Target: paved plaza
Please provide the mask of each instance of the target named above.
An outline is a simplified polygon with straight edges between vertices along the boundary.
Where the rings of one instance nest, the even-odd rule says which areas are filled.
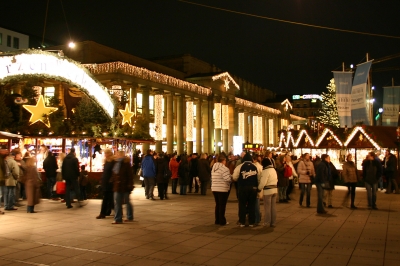
[[[94,218],[99,214],[101,200],[88,200],[86,205],[80,208],[77,204],[71,209],[66,209],[65,205],[59,202],[44,200],[35,208],[37,214],[27,214],[24,206],[16,211],[7,211],[5,215],[0,215],[0,265],[64,265],[68,266],[93,265],[262,265],[399,265],[400,253],[400,195],[389,195],[379,192],[377,203],[379,210],[367,210],[366,191],[362,189],[357,190],[356,199],[357,210],[340,206],[346,191],[340,188],[334,191],[333,209],[328,209],[328,215],[316,215],[316,189],[312,191],[312,208],[300,207],[298,203],[299,190],[295,189],[292,202],[277,204],[278,219],[276,228],[265,228],[261,226],[240,228],[236,225],[238,209],[234,191],[230,196],[227,207],[227,220],[231,223],[226,226],[214,226],[214,198],[209,190],[207,197],[192,193],[184,196],[170,194],[170,199],[151,201],[144,198],[143,188],[136,188],[131,196],[134,207],[134,222],[116,225],[112,225],[112,217],[100,220]]]

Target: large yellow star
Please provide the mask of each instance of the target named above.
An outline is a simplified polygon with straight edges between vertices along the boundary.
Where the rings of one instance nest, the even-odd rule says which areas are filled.
[[[131,118],[133,117],[134,113],[129,110],[129,106],[130,105],[126,104],[125,110],[121,109],[119,111],[121,114],[123,118],[122,125],[125,125],[123,124],[128,123],[131,127]]]
[[[48,118],[45,123],[43,115],[47,116],[54,112],[58,110],[58,108],[52,107],[46,107],[45,104],[44,100],[43,95],[40,95],[39,99],[36,105],[35,106],[31,105],[23,105],[23,106],[26,110],[32,114],[29,121],[32,125],[33,124],[39,121],[40,121],[50,128],[50,123]]]

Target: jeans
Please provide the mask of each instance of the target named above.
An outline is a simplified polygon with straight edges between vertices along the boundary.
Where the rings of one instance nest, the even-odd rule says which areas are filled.
[[[279,200],[286,200],[286,192],[287,188],[286,186],[284,187],[280,187],[278,188],[279,196]]]
[[[165,197],[165,188],[166,184],[164,183],[157,183],[158,192],[158,196],[163,200]]]
[[[229,194],[227,193],[229,192],[219,192],[213,191],[213,193],[215,201],[215,224],[224,225],[226,224],[226,220],[225,216],[226,206]]]
[[[255,205],[255,222],[256,224],[260,223],[261,219],[260,210],[260,199],[256,198]]]
[[[200,187],[201,191],[201,195],[206,195],[208,185],[209,181],[202,181]]]
[[[54,198],[54,195],[53,188],[56,182],[56,177],[48,177],[47,180],[47,190],[48,196],[47,194],[48,199]]]
[[[239,223],[243,225],[245,224],[246,220],[246,215],[248,211],[249,217],[249,225],[254,225],[255,221],[255,203],[257,195],[257,188],[253,188],[252,186],[248,186],[242,187],[239,186]]]
[[[345,197],[342,205],[346,205],[347,201],[350,195],[351,199],[351,207],[354,207],[355,194],[356,188],[356,182],[348,182],[350,183],[346,183],[348,190],[348,191]]]
[[[66,206],[71,206],[71,201],[72,203],[73,199],[71,195],[71,190],[73,189],[75,193],[75,197],[79,197],[78,200],[81,201],[81,196],[79,188],[78,180],[77,179],[75,180],[66,180],[66,189],[65,196]]]
[[[365,182],[365,186],[367,191],[368,207],[373,208],[377,207],[376,206],[376,196],[377,188],[378,184],[377,183],[373,184],[368,184],[370,183]]]
[[[111,191],[103,191],[103,197],[100,214],[106,216],[111,214],[112,209],[114,209],[114,205],[113,192]]]
[[[130,192],[114,192],[114,204],[115,208],[114,209],[115,213],[114,220],[117,222],[122,222],[122,201],[124,201],[126,205],[126,216],[127,220],[133,220],[133,206],[130,202]]]
[[[5,206],[5,198],[6,190],[6,186],[0,186],[0,207],[1,205],[1,201],[3,201],[3,206]]]
[[[186,195],[187,191],[187,185],[180,185],[180,195]]]
[[[301,192],[299,202],[300,205],[302,205],[304,195],[306,192],[306,204],[308,208],[310,205],[310,194],[312,186],[312,184],[310,183],[300,183]]]
[[[332,205],[332,196],[333,190],[324,190],[324,198],[323,202],[325,202],[328,206],[331,205]]]
[[[176,191],[178,183],[178,178],[174,178],[176,179],[172,179],[172,194],[177,194],[177,191]]]
[[[14,208],[15,200],[15,186],[6,186],[5,193],[3,196],[4,198],[4,208],[5,210]]]
[[[155,178],[153,177],[146,177],[144,178],[145,188],[145,194],[146,198],[152,198],[154,197],[153,193],[155,185]]]
[[[324,213],[325,211],[323,203],[324,191],[324,190],[321,185],[320,183],[316,183],[317,189],[318,198],[317,205],[317,212],[320,213]]]
[[[274,226],[276,222],[276,200],[277,194],[275,193],[270,195],[265,195],[263,196],[264,206],[265,215],[264,216],[264,221],[265,225],[267,225]]]

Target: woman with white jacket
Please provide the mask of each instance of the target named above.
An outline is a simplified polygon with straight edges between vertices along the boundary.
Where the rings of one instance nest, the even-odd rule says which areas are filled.
[[[275,227],[276,221],[276,205],[277,191],[278,193],[277,187],[278,179],[276,171],[273,166],[270,160],[269,161],[266,157],[262,162],[263,169],[260,181],[258,186],[258,190],[263,197],[265,214],[264,217],[264,226],[271,227]]]
[[[232,181],[232,177],[228,167],[226,167],[226,157],[223,155],[219,155],[217,162],[213,166],[211,172],[211,189],[213,193],[215,200],[215,224],[218,224],[222,226],[229,224],[226,220],[225,215],[226,206],[229,195],[230,185]]]

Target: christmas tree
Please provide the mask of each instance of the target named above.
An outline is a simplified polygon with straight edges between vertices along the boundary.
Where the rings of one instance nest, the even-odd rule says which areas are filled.
[[[330,82],[326,88],[327,88],[328,92],[323,92],[322,95],[322,107],[319,111],[319,115],[317,117],[318,121],[323,124],[329,126],[339,127],[340,126],[338,113],[336,99],[336,85],[335,87],[334,79],[331,79]]]

